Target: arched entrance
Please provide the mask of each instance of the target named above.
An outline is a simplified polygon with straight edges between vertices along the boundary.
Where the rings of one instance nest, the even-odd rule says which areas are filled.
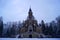
[[[29,38],[32,38],[32,35],[30,33]]]
[[[17,35],[18,38],[21,38],[21,35]]]

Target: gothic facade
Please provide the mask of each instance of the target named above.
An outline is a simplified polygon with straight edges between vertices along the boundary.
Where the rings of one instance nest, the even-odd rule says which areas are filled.
[[[36,21],[33,15],[33,13],[30,7],[28,14],[27,21],[26,19],[23,23],[23,25],[19,30],[19,37],[24,38],[36,38],[45,37],[45,36],[42,32],[42,31],[41,27],[38,26],[37,19]]]

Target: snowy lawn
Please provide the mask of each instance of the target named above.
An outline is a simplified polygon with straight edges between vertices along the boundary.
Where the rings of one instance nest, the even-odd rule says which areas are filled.
[[[60,40],[60,38],[0,38],[0,40]]]

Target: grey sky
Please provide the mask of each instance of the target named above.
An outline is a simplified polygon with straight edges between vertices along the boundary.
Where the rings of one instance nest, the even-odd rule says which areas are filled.
[[[55,20],[56,17],[60,15],[60,0],[0,0],[0,16],[4,17],[3,18],[4,23],[5,22],[16,21],[22,21],[26,19],[27,17],[30,6],[31,6],[31,8],[33,12],[33,14],[35,18],[38,22],[42,22],[40,21],[43,20],[46,22],[49,22],[53,20]]]

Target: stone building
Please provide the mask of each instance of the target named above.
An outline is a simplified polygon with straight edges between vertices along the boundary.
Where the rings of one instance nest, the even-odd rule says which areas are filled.
[[[23,26],[20,28],[19,33],[19,37],[24,38],[38,38],[45,37],[45,36],[42,32],[42,31],[41,27],[38,26],[37,19],[36,21],[33,15],[33,13],[30,7],[28,14],[27,21],[26,19],[23,23]]]

